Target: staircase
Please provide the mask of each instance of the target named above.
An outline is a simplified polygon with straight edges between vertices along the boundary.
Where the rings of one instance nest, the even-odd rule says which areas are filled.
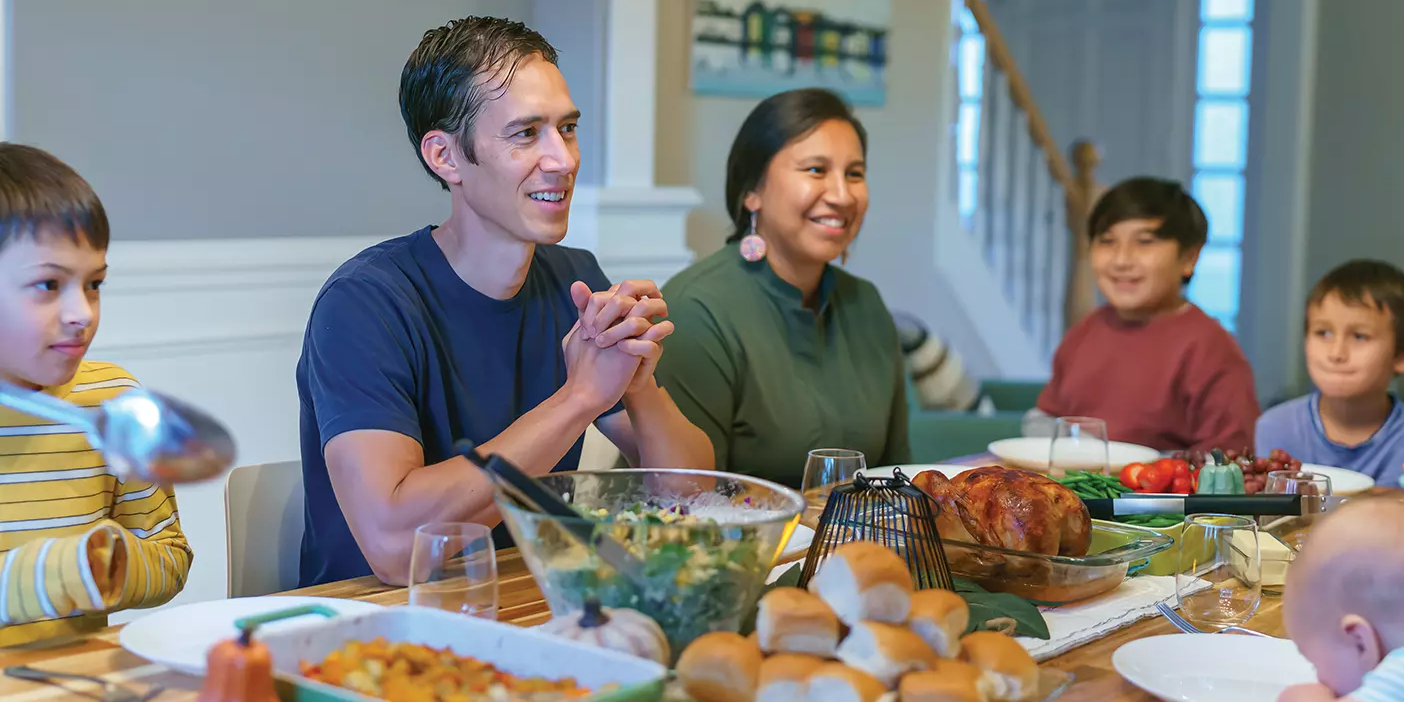
[[[1095,288],[1087,258],[1086,218],[1101,189],[1094,173],[1100,157],[1094,144],[1083,139],[1070,146],[1068,156],[1055,141],[984,0],[966,0],[956,64],[957,136],[951,166],[955,188],[953,207],[975,254],[951,256],[944,262],[953,277],[974,285],[978,278],[998,282],[994,289],[969,294],[966,302],[980,305],[971,317],[987,318],[984,334],[993,354],[1017,343],[1027,353],[1007,355],[1006,374],[1030,375],[1021,359],[1038,358],[1045,368],[1065,330],[1095,306]],[[952,267],[969,268],[974,257],[985,269],[954,271]]]

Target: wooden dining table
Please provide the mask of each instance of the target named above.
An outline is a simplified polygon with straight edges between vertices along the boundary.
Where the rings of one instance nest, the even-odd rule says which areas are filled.
[[[0,649],[0,668],[12,665],[31,665],[45,669],[103,677],[139,692],[155,684],[166,689],[151,702],[194,702],[203,680],[149,662],[122,649],[118,642],[119,627],[113,627],[71,641],[51,642],[41,647]],[[1075,682],[1058,698],[1059,702],[1142,702],[1156,699],[1123,679],[1112,667],[1112,654],[1124,643],[1150,636],[1179,633],[1166,619],[1156,616],[1138,621],[1105,636],[1045,661],[1042,665],[1073,674]],[[550,610],[517,549],[503,549],[498,552],[499,586],[499,621],[531,627],[549,620]],[[372,576],[287,592],[282,594],[350,599],[390,606],[407,604],[408,595],[405,588],[386,586]],[[66,683],[61,687],[0,677],[0,702],[61,702],[93,699],[95,687],[86,683]],[[1277,636],[1284,636],[1280,597],[1264,595],[1257,613],[1246,623],[1246,628]],[[961,463],[979,463],[979,457],[969,457]]]

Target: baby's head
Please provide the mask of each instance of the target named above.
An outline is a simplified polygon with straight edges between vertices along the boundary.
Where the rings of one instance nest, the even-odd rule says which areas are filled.
[[[1373,669],[1390,651],[1404,645],[1404,557],[1404,500],[1396,497],[1370,497],[1351,500],[1318,522],[1289,571],[1284,604],[1284,621],[1289,635],[1303,655],[1316,667],[1319,681],[1342,697],[1358,688],[1365,673]]]

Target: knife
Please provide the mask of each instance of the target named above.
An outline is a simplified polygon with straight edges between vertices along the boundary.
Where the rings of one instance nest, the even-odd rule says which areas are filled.
[[[1210,513],[1255,516],[1287,515],[1304,516],[1333,510],[1348,498],[1344,496],[1320,496],[1295,494],[1252,495],[1129,495],[1118,498],[1083,499],[1092,518],[1105,519],[1121,516],[1171,514],[1191,514]]]

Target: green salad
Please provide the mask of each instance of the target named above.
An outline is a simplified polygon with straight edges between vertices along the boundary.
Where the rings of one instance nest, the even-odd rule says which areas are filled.
[[[653,618],[662,628],[676,657],[695,637],[719,629],[737,630],[755,604],[772,553],[763,555],[752,528],[744,525],[721,526],[714,521],[689,514],[685,507],[654,507],[638,504],[621,511],[577,509],[585,516],[602,521],[596,526],[626,545],[644,564],[644,582],[640,585],[616,572],[593,552],[556,528],[541,528],[535,549],[546,557],[545,592],[570,607],[582,607],[586,599],[597,598],[605,607],[634,609]]]

